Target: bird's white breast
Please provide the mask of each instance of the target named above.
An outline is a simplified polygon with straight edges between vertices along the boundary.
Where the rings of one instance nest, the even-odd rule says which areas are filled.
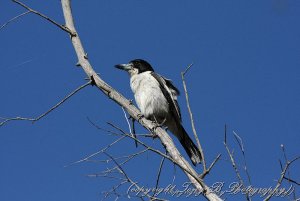
[[[159,116],[162,117],[167,115],[169,108],[168,104],[166,99],[161,91],[160,86],[157,80],[152,76],[150,71],[146,71],[148,72],[139,73],[141,74],[132,75],[130,81],[130,85],[135,97],[136,102],[141,111],[143,115],[147,118],[151,117],[153,115],[157,117]]]

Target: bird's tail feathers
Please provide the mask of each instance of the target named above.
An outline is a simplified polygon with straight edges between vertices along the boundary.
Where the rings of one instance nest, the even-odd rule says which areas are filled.
[[[185,130],[181,125],[181,130],[182,132],[180,136],[179,134],[179,138],[180,142],[184,148],[186,152],[190,158],[194,166],[195,166],[200,163],[201,163],[202,159],[202,156],[198,148],[194,143]]]

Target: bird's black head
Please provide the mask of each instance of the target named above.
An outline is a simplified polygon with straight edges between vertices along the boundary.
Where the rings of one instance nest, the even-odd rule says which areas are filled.
[[[153,72],[154,70],[150,64],[146,61],[141,59],[136,59],[129,62],[129,63],[133,65],[133,69],[134,68],[138,69],[139,73],[142,73],[147,71],[151,71]]]
[[[115,65],[116,68],[124,70],[128,72],[131,76],[137,74],[142,73],[147,71],[151,71],[154,72],[154,70],[150,64],[146,61],[141,59],[136,59],[131,61],[127,64],[121,64]]]

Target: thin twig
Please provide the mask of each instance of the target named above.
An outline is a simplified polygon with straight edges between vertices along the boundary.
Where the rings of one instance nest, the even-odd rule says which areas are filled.
[[[93,125],[96,129],[101,130],[108,133],[108,134],[117,136],[121,136],[121,134],[114,132],[110,130],[105,129],[99,126],[95,123],[88,117],[87,118],[87,119],[91,125]]]
[[[140,151],[129,155],[127,157],[126,155],[126,160],[125,160],[118,164],[121,166],[129,162],[129,161],[137,156],[142,154],[148,151],[150,149],[148,148],[145,149]],[[102,172],[103,173],[109,173],[114,171],[117,167],[113,167],[113,168],[108,169]],[[116,160],[121,157],[116,157],[114,159]]]
[[[136,139],[137,137],[134,131],[133,133],[131,127],[129,120],[129,118],[128,118],[125,110],[124,107],[121,107],[123,111],[126,121],[127,122],[130,134]],[[138,144],[137,141],[135,139],[135,145],[137,148]]]
[[[193,65],[193,63],[192,63],[184,70],[186,71],[182,72],[183,76],[185,76],[185,75]]]
[[[284,176],[283,178],[288,181],[297,185],[300,186],[300,182],[298,182],[290,178]]]
[[[240,183],[244,188],[245,186],[243,180],[241,176],[238,168],[236,164],[235,160],[233,156],[233,152],[232,154],[227,144],[227,127],[225,124],[225,129],[224,133],[225,137],[224,141],[224,145],[230,158],[231,163],[234,170]],[[249,192],[245,193],[246,199],[249,201],[252,199],[249,197],[249,193],[247,193]]]
[[[246,173],[249,184],[251,185],[251,179],[250,175],[248,171],[246,160],[245,150],[244,147],[242,139],[234,130],[233,132],[234,136],[239,146],[243,156],[244,164],[244,169]]]
[[[193,63],[186,68],[184,72],[181,72],[181,76],[185,93],[186,100],[187,106],[188,109],[191,122],[191,124],[194,136],[196,140],[198,147],[199,150],[201,154],[202,158],[203,172],[207,171],[206,170],[206,163],[203,150],[198,137],[195,126],[194,121],[193,114],[190,105],[188,93],[186,84],[185,79],[185,75],[191,67],[192,67]]]
[[[284,145],[282,143],[281,145],[282,151],[284,156],[285,162],[288,163],[288,160]],[[293,183],[292,180],[289,178],[291,178],[290,174],[290,170],[288,168],[287,173],[287,175],[289,179],[287,181],[291,184],[293,185],[294,181]],[[296,193],[297,192],[293,191],[293,197],[295,201],[296,199]],[[282,168],[282,165],[281,166]]]
[[[15,3],[16,3],[26,9],[31,13],[33,13],[41,17],[46,20],[55,25],[61,29],[67,32],[72,36],[76,36],[76,33],[72,32],[70,29],[65,26],[60,24],[53,20],[49,17],[33,9],[21,2],[17,0],[11,0]]]
[[[112,194],[116,195],[115,201],[116,199],[117,201],[120,196],[121,198],[121,196],[118,192],[117,194],[117,189],[123,185],[123,184],[128,183],[128,181],[125,181],[121,182],[118,184],[112,187],[112,189],[110,191],[102,193],[104,194],[104,197],[100,200],[102,201],[106,199],[107,198]]]
[[[76,164],[86,161],[91,158],[95,156],[104,152],[115,144],[124,139],[125,137],[126,136],[122,136],[120,137],[110,144],[98,151],[89,155],[84,158],[77,161],[71,163],[63,167],[66,167]]]
[[[120,164],[109,154],[105,152],[103,153],[110,158],[115,164],[121,174],[126,178],[127,182],[128,182],[137,187],[140,187],[137,184],[137,182],[132,181],[130,177],[127,174]],[[158,198],[156,197],[148,195],[150,194],[145,193],[144,192],[144,196],[146,196],[152,200],[165,200],[163,199]]]
[[[27,121],[31,121],[32,123],[36,123],[34,122],[38,121],[44,117],[57,108],[74,95],[81,90],[87,86],[91,84],[91,81],[88,82],[82,85],[76,89],[68,95],[62,100],[47,111],[42,114],[39,116],[35,118],[16,117],[10,118],[6,118],[0,117],[0,119],[4,119],[2,120],[4,121],[0,122],[0,126],[2,126],[10,121],[22,120]]]
[[[285,176],[285,175],[287,172],[290,165],[297,160],[299,160],[300,158],[300,156],[297,157],[290,161],[287,161],[287,162],[280,175],[281,175],[279,179],[278,180],[277,184],[273,190],[273,192],[276,192],[281,185],[282,182]],[[263,200],[266,201],[270,200],[270,198],[274,195],[271,193]]]
[[[156,182],[155,189],[158,189],[158,185],[159,183],[160,177],[162,170],[163,165],[165,160],[165,157],[162,157],[158,171]],[[153,195],[154,197],[155,193],[155,191]]]
[[[211,164],[208,169],[207,169],[204,171],[203,172],[200,176],[201,179],[204,179],[205,176],[210,173],[211,170],[219,159],[220,159],[221,155],[222,154],[218,154],[218,155],[215,159]]]
[[[119,127],[113,124],[114,123],[107,122],[107,124],[118,130],[125,136],[137,141],[138,143],[147,148],[149,148],[149,150],[154,152],[168,159],[172,162],[176,164],[176,160],[175,162],[172,158],[158,150],[153,148],[150,146],[146,144],[138,139],[133,137],[133,136],[128,134],[125,132]]]
[[[12,18],[3,24],[0,28],[0,30],[7,26],[8,24],[12,22],[25,15],[31,12],[32,11],[27,11],[25,12],[20,14]]]
[[[241,177],[238,169],[233,156],[228,147],[226,143],[224,143],[226,149],[230,158],[231,162],[232,165],[234,169],[239,180],[244,187],[243,181]]]

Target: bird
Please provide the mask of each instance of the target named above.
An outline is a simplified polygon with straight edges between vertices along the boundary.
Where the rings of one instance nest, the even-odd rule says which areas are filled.
[[[173,85],[172,81],[156,73],[150,63],[142,59],[135,59],[126,64],[118,64],[114,67],[128,72],[130,77],[130,86],[136,102],[144,117],[166,127],[178,138],[181,144],[190,158],[194,166],[202,162],[202,154],[187,133],[182,125],[180,108],[177,101],[177,97],[180,93],[178,89]]]

